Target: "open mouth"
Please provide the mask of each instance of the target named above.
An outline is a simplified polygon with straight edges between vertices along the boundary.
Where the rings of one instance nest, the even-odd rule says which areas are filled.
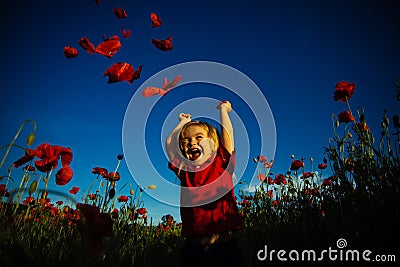
[[[189,159],[194,161],[195,160],[199,159],[201,157],[202,153],[200,149],[198,148],[194,148],[187,151],[188,156],[189,154]]]

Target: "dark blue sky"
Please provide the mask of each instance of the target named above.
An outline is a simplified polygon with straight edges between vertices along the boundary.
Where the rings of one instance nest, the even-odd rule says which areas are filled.
[[[395,81],[400,78],[400,4],[396,1],[224,1],[140,1],[104,0],[98,5],[92,0],[58,1],[29,1],[5,0],[1,11],[2,53],[0,122],[1,128],[0,137],[1,145],[10,142],[21,123],[29,117],[37,122],[37,137],[34,147],[43,142],[71,147],[74,153],[72,165],[75,175],[72,181],[63,188],[53,186],[58,190],[66,191],[73,186],[87,188],[94,178],[91,173],[92,166],[101,166],[111,170],[115,167],[117,154],[122,152],[122,127],[126,110],[132,97],[141,84],[158,72],[173,65],[194,61],[211,61],[228,65],[247,75],[262,91],[274,115],[277,137],[274,173],[285,173],[291,161],[290,156],[314,158],[317,163],[323,160],[323,149],[332,133],[331,115],[346,109],[345,105],[333,101],[334,84],[342,80],[356,82],[356,93],[350,101],[354,111],[359,105],[365,107],[367,123],[379,135],[380,116],[386,107],[390,117],[400,111],[396,97]],[[87,37],[95,44],[101,43],[103,33],[107,36],[120,35],[122,43],[122,49],[110,60],[99,54],[89,55],[78,46],[79,37]],[[141,77],[132,84],[125,83],[107,84],[107,77],[102,77],[104,70],[117,61],[129,62],[135,67],[144,64]],[[211,87],[196,89],[194,85],[179,88],[183,100],[201,96],[225,99],[229,94],[225,91],[215,93]],[[173,51],[163,52],[151,45],[151,38],[163,39],[173,36]],[[159,217],[169,209],[149,197],[145,202],[151,216]],[[160,155],[157,167],[167,175],[167,162],[160,152],[160,139],[151,148]],[[238,107],[236,111],[245,123],[251,116],[251,112],[234,99],[229,99]],[[67,45],[76,47],[80,54],[76,59],[65,59],[62,48]],[[165,118],[172,109],[167,98],[156,106],[161,118]],[[164,24],[159,28],[151,28],[150,12],[158,12]],[[118,6],[128,11],[128,18],[119,21],[113,13],[113,8]],[[133,181],[124,161],[120,168],[123,182]],[[23,154],[14,149],[0,175],[4,174],[8,165]],[[132,30],[131,38],[122,39],[121,26]],[[29,125],[17,143],[22,145],[30,129]],[[154,119],[154,133],[159,132],[161,120]],[[257,141],[249,140],[252,151],[257,151]],[[178,218],[177,208],[171,208],[171,213]],[[262,129],[264,138],[268,138],[268,129]],[[143,131],[143,125],[138,125],[138,130]],[[49,183],[54,185],[54,177]],[[253,92],[249,89],[249,98]]]

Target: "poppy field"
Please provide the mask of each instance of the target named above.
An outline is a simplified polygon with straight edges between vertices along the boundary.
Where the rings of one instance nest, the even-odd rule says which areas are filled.
[[[362,108],[353,111],[349,101],[355,91],[355,84],[345,81],[336,84],[333,100],[342,102],[344,111],[332,115],[333,134],[328,143],[323,149],[324,160],[320,162],[291,155],[289,170],[274,170],[275,160],[263,155],[257,155],[248,163],[257,165],[256,175],[260,183],[254,190],[248,190],[245,176],[236,186],[237,202],[246,227],[236,235],[242,247],[243,266],[283,265],[282,261],[264,262],[257,259],[257,252],[267,244],[276,249],[320,249],[329,247],[340,238],[345,238],[352,248],[372,250],[376,252],[397,254],[392,240],[399,232],[400,142],[400,123],[398,115],[389,116],[387,110],[382,114],[381,132],[377,134],[372,133]],[[10,144],[1,147],[3,154],[0,169],[1,173],[0,188],[0,261],[3,266],[18,266],[23,263],[32,266],[159,266],[179,266],[179,252],[183,239],[180,235],[180,225],[169,213],[163,216],[157,225],[147,215],[145,204],[141,199],[144,190],[156,189],[154,184],[146,188],[134,187],[130,184],[120,185],[119,166],[124,155],[117,155],[115,168],[111,171],[100,167],[92,166],[93,182],[81,202],[77,203],[71,197],[83,189],[72,187],[68,195],[60,195],[64,200],[55,202],[47,196],[58,193],[48,189],[48,183],[53,182],[61,186],[69,183],[74,174],[70,164],[74,154],[70,148],[44,143],[32,148],[35,138],[36,125],[34,121],[26,120]],[[26,147],[16,143],[23,137],[19,135],[26,123],[34,123],[34,131],[26,137]],[[3,166],[11,149],[20,149],[23,155],[10,166]],[[13,172],[16,168],[24,170],[22,177],[15,177]]]

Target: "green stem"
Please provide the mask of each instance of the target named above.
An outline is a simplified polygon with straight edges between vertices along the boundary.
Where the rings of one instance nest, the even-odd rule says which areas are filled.
[[[26,123],[31,122],[32,122],[34,128],[32,133],[35,133],[36,131],[36,122],[30,119],[26,119],[21,125],[19,129],[11,142],[8,146],[6,153],[4,155],[2,160],[0,164],[0,168],[2,167],[9,153],[12,146],[15,146],[20,147],[14,144],[16,140],[19,136]],[[25,151],[25,148],[24,149]]]

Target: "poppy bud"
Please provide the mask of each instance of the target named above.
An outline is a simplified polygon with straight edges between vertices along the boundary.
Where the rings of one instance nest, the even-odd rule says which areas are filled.
[[[27,137],[26,144],[27,142],[27,146],[31,146],[33,143],[35,139],[35,135],[36,134],[32,133]]]
[[[130,192],[131,195],[135,195],[133,194],[135,193],[133,189],[131,189]]]
[[[156,185],[152,184],[153,185],[149,185],[148,188],[154,190],[152,189],[156,189]]]
[[[364,114],[365,113],[361,114],[360,118],[360,122],[364,122],[365,118]]]
[[[109,192],[109,198],[112,199],[115,195],[115,189],[113,188],[111,188]]]
[[[34,180],[30,185],[28,193],[30,194],[28,195],[30,195],[36,191],[38,185],[36,180]]]
[[[118,154],[117,157],[118,160],[122,160],[123,158],[123,154]]]
[[[291,157],[293,159],[296,157],[292,154]]]

